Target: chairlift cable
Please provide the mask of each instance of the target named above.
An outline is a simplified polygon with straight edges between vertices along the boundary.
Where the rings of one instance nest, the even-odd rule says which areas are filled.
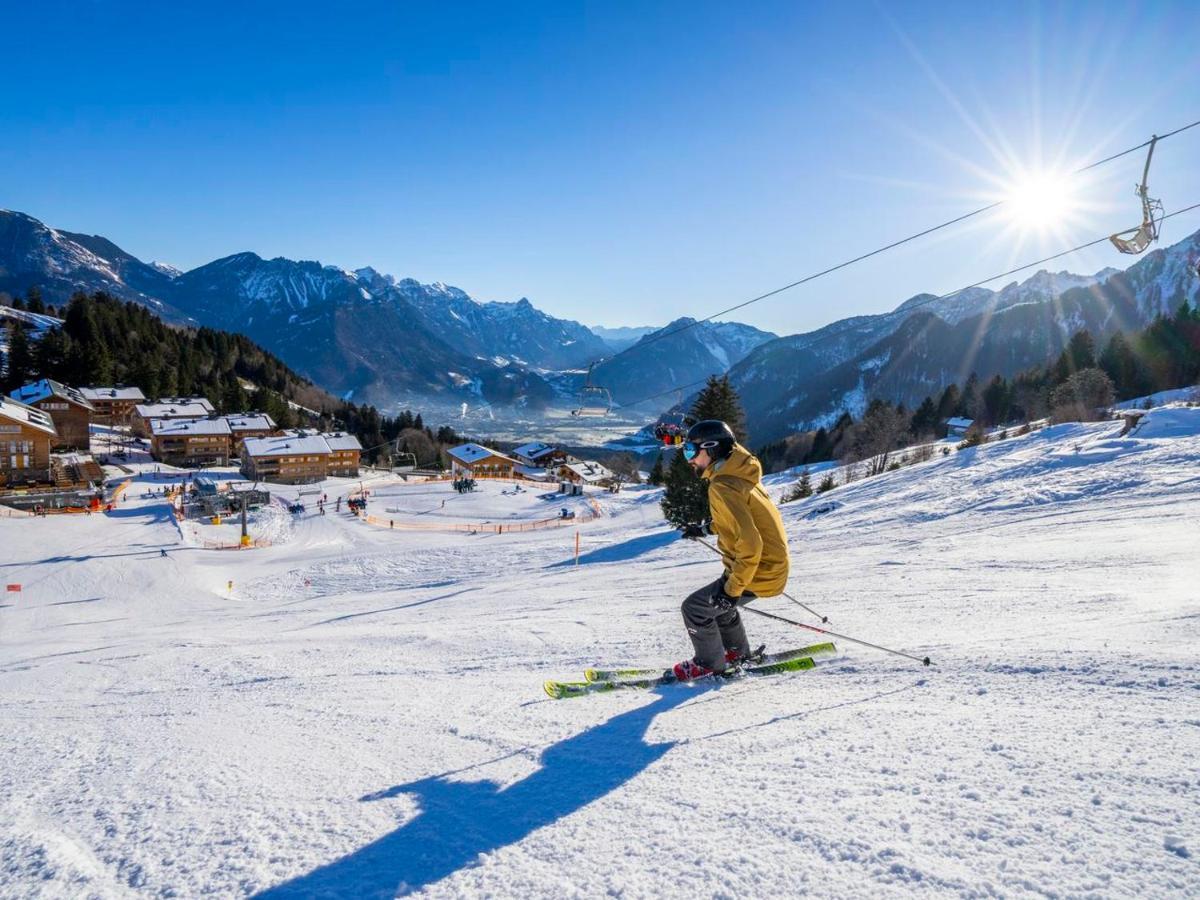
[[[669,331],[660,332],[619,351],[610,356],[597,359],[591,365],[608,363],[636,349],[646,347],[658,341],[797,287],[946,228],[997,208],[1010,201],[1002,199],[933,226],[807,276]],[[1143,149],[1154,143],[1174,136],[1200,125],[1200,119],[1075,170],[1068,174],[1077,175]]]
[[[905,312],[940,301],[952,298],[966,291],[1083,250],[1103,243],[1109,240],[1109,236],[1104,236],[1037,260],[1026,263],[944,294],[913,302],[905,307]],[[706,383],[709,378],[705,378],[637,399],[621,403],[621,407],[631,407],[670,394]],[[1196,203],[1161,216],[1159,222],[1200,209],[1200,203]],[[807,343],[796,346],[795,350],[804,350],[816,343],[815,338]],[[615,426],[600,430],[625,430]]]

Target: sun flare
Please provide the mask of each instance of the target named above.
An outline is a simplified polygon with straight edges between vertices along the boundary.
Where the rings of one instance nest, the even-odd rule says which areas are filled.
[[[1023,230],[1043,232],[1063,228],[1078,212],[1077,198],[1073,196],[1069,177],[1057,173],[1042,172],[1026,174],[1014,181],[1007,191],[1005,199],[1005,211],[1013,225]]]

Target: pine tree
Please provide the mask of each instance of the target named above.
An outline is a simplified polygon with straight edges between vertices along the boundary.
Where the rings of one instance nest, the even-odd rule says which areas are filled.
[[[788,503],[793,501],[808,498],[814,494],[809,473],[807,468],[804,468],[801,473],[801,477],[790,490],[781,499],[781,503]]]
[[[746,444],[748,437],[745,427],[745,416],[740,400],[727,375],[719,376],[714,375],[709,377],[706,385],[699,394],[691,410],[690,417],[697,421],[712,419],[724,421],[729,425],[739,443]]]
[[[922,440],[928,439],[936,434],[939,425],[938,410],[930,396],[926,396],[910,420],[909,429],[915,438]]]
[[[28,311],[33,313],[42,314],[46,312],[41,291],[38,287],[34,286],[29,288],[26,293],[26,307]]]
[[[662,486],[665,476],[663,462],[663,455],[660,451],[657,456],[654,464],[649,474],[648,483],[654,486]]]
[[[692,468],[685,458],[682,452],[676,451],[672,456],[665,478],[665,488],[661,505],[665,519],[676,527],[708,520],[710,516],[707,492],[707,484]]]
[[[24,326],[18,324],[13,327],[10,335],[4,382],[4,393],[8,393],[33,380],[35,375],[35,360]]]
[[[34,351],[35,366],[37,371],[42,377],[55,379],[60,381],[65,379],[65,366],[69,351],[69,340],[60,328],[52,328],[46,332],[40,340],[35,344]]]
[[[834,489],[836,485],[835,479],[833,474],[830,472],[826,474],[818,485],[817,489],[817,493],[824,493]]]

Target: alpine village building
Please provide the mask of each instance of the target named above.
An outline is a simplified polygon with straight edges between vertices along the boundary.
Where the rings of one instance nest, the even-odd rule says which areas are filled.
[[[109,387],[83,387],[78,390],[92,405],[95,411],[94,419],[98,424],[117,425],[128,425],[138,404],[144,404],[146,399],[140,388],[117,385]]]
[[[149,422],[151,429],[151,452],[155,459],[174,465],[190,466],[225,465],[231,456],[232,432],[229,424],[223,417],[197,419],[153,419]]]
[[[53,445],[54,450],[90,450],[90,426],[94,412],[94,407],[79,390],[49,379],[43,379],[23,386],[11,392],[12,398],[26,405],[36,408],[49,415],[53,422],[57,436]]]
[[[448,452],[451,458],[452,471],[455,476],[482,477],[512,477],[515,463],[512,459],[496,451],[475,443],[467,443],[451,448]]]
[[[247,479],[285,484],[300,484],[316,482],[331,476],[356,477],[359,471],[362,446],[354,436],[342,433],[321,434],[314,431],[296,430],[278,436],[245,440],[241,458],[241,472]]]
[[[52,480],[50,451],[57,438],[54,424],[49,414],[0,394],[0,487],[7,488],[31,482],[48,482]]]
[[[214,406],[204,397],[185,398],[161,399],[153,403],[139,404],[135,406],[131,421],[132,431],[137,437],[151,437],[151,421],[157,420],[205,418],[214,414]]]

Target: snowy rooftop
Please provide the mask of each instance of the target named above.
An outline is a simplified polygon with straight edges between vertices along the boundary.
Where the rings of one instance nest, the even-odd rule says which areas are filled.
[[[449,449],[449,454],[460,462],[469,464],[478,462],[489,457],[497,457],[508,460],[507,456],[496,451],[475,443],[468,443]]]
[[[228,435],[232,433],[229,423],[222,418],[198,418],[194,419],[155,419],[151,421],[151,432],[156,437],[198,435]]]
[[[565,463],[564,467],[574,473],[586,483],[593,483],[613,477],[613,472],[597,462],[585,461],[579,461],[570,463]]]
[[[53,397],[82,406],[90,410],[94,408],[86,397],[79,390],[50,379],[43,379],[37,382],[26,384],[10,393],[13,398],[28,405],[34,404]]]
[[[281,436],[246,439],[244,452],[252,457],[289,456],[296,455],[329,455],[330,446],[322,436],[314,434],[301,435],[293,434],[286,434]]]
[[[361,444],[355,436],[341,432],[321,434],[324,439],[332,451],[341,451],[362,450]]]
[[[966,429],[971,427],[974,423],[973,419],[958,417],[953,417],[946,420],[946,425],[951,428],[959,428]]]
[[[117,386],[115,387],[88,387],[80,388],[79,393],[90,401],[115,400],[125,400],[142,401],[146,399],[142,391],[136,387]]]
[[[7,397],[0,395],[0,418],[3,418],[25,424],[51,435],[56,435],[56,430],[49,415],[39,410]]]
[[[227,415],[223,417],[235,434],[241,431],[273,430],[277,425],[270,416],[264,413],[254,413],[253,414]]]
[[[212,404],[204,397],[197,398],[175,398],[161,399],[153,403],[137,405],[135,409],[138,415],[144,419],[161,418],[174,418],[205,417],[211,415],[214,411]]]
[[[518,447],[513,451],[514,455],[520,456],[531,460],[535,460],[541,456],[554,451],[555,448],[543,442],[529,442]]]

